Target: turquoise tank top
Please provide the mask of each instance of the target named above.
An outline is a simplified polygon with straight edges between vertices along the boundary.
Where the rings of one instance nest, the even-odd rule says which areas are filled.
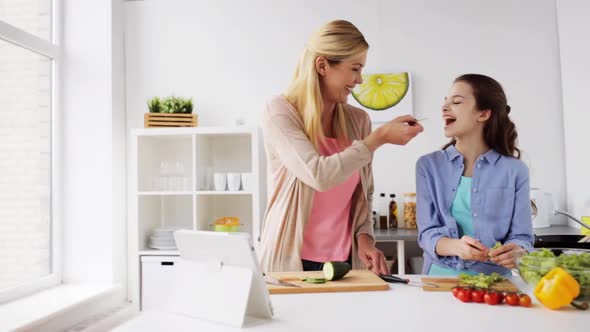
[[[465,235],[475,237],[471,211],[471,196],[472,178],[462,176],[451,208],[451,214],[457,222],[459,234],[459,238]],[[468,270],[456,270],[440,266],[433,263],[429,270],[428,275],[433,275],[456,276],[462,273],[473,275],[479,274]]]

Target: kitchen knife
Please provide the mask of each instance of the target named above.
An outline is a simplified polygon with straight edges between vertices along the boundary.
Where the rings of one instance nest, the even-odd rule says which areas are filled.
[[[282,280],[272,277],[268,275],[264,275],[264,279],[267,284],[271,284],[275,285],[293,287],[298,287],[300,288],[302,286],[293,283]]]
[[[415,282],[408,279],[401,278],[393,275],[379,275],[380,278],[385,281],[391,283],[401,283],[409,285],[422,287],[423,286],[428,286],[436,288],[440,287],[439,286],[435,284],[429,283]]]

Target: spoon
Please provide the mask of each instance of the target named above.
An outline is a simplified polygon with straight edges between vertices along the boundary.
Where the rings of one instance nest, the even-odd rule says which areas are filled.
[[[413,120],[406,122],[409,124],[407,125],[413,126],[420,122],[429,119],[426,117],[422,118]]]

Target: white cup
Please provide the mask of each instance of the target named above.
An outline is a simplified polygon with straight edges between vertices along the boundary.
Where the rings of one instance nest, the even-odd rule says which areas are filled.
[[[254,187],[253,189],[254,182],[253,184],[253,174],[248,172],[247,173],[243,173],[241,174],[242,188],[243,191],[247,191],[249,192],[253,191]]]
[[[227,177],[226,173],[217,172],[215,173],[214,174],[214,189],[217,191],[222,191],[226,190],[227,182]]]
[[[239,173],[228,173],[227,175],[228,189],[231,191],[238,191],[240,190],[241,180],[241,174]]]
[[[208,166],[197,167],[197,189],[200,190],[210,190],[214,189],[213,180],[214,175],[213,168]]]

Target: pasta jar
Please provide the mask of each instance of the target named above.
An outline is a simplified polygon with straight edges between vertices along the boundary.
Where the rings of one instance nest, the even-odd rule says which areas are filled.
[[[403,196],[404,218],[404,223],[406,228],[411,229],[417,229],[416,214],[416,193],[404,193]]]

